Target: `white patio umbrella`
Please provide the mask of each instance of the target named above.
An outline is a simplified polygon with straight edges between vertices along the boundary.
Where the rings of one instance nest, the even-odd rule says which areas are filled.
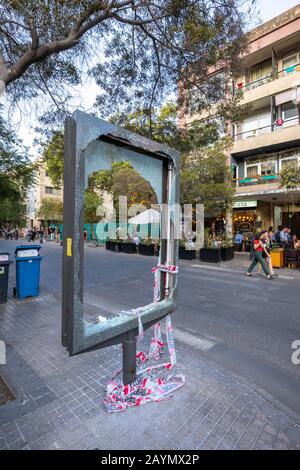
[[[133,217],[128,220],[128,223],[132,224],[141,225],[139,224],[159,223],[160,221],[160,212],[151,208]]]

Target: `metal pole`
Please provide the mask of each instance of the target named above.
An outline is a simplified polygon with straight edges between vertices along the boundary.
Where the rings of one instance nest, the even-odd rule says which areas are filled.
[[[171,238],[171,216],[170,207],[172,187],[172,178],[173,166],[171,161],[169,161],[168,166],[168,179],[167,184],[168,192],[168,196],[167,205],[168,203],[167,212],[168,216],[167,217],[167,243],[166,264],[170,265],[172,260],[171,259],[171,254],[172,250],[171,243],[172,243]],[[168,272],[166,272],[165,283],[165,295],[166,299],[169,295],[170,291],[170,276]]]
[[[123,342],[123,381],[124,385],[130,384],[136,380],[136,340],[133,332],[128,332],[128,340]]]

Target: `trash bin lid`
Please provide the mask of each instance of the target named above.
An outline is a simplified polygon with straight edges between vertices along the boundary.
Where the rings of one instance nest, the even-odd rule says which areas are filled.
[[[5,265],[13,263],[13,262],[10,258],[10,253],[6,252],[1,252],[0,255],[0,265]]]
[[[16,263],[21,262],[32,261],[30,262],[35,261],[41,260],[44,258],[41,256],[15,256],[15,261]]]
[[[39,256],[39,251],[41,248],[41,246],[39,245],[20,245],[16,247],[15,251],[15,255],[18,257],[24,257]]]

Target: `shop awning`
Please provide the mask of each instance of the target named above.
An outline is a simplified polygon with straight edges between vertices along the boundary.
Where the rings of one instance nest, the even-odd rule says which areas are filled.
[[[160,213],[157,211],[151,208],[133,217],[128,220],[128,223],[139,225],[139,224],[160,223]]]

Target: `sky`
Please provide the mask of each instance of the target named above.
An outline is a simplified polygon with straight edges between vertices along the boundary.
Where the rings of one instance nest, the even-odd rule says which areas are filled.
[[[258,0],[258,6],[260,10],[260,15],[263,22],[265,22],[269,20],[300,3],[300,1],[298,0]]]
[[[18,133],[24,144],[30,149],[29,152],[34,159],[38,154],[38,148],[33,146],[33,141],[36,136],[34,129],[37,124],[35,108],[30,108],[26,113],[19,112],[15,112],[12,118],[14,125],[17,129]],[[257,6],[262,24],[298,4],[300,0],[257,0]],[[89,79],[87,83],[85,80],[83,85],[76,87],[74,101],[78,107],[88,112],[92,107],[96,96],[99,92],[99,89],[93,79]]]

